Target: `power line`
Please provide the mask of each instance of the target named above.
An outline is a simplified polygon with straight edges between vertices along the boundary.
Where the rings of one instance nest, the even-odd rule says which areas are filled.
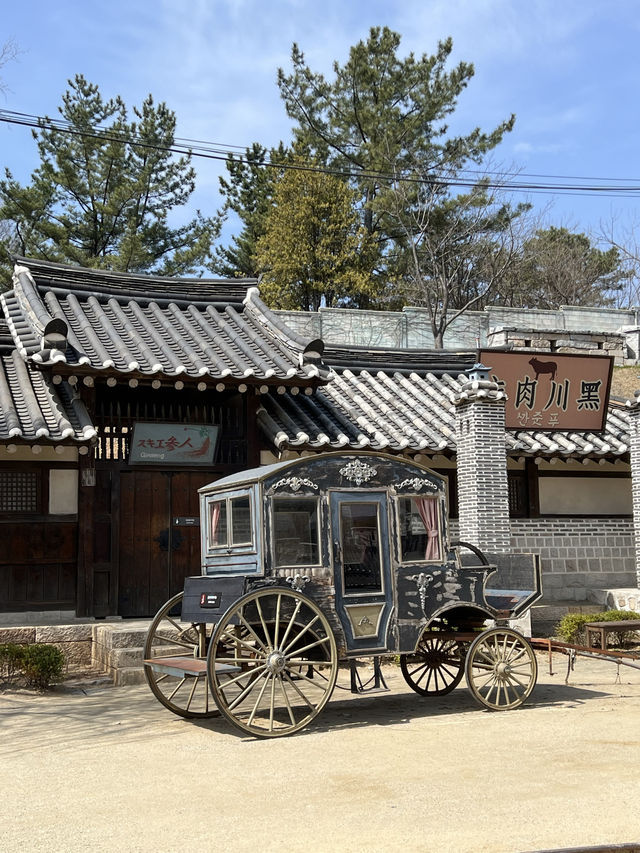
[[[367,179],[388,183],[399,182],[447,188],[473,189],[478,183],[478,179],[430,177],[395,176],[388,173],[363,169],[336,169],[308,164],[274,162],[267,159],[260,162],[246,155],[246,149],[240,146],[176,137],[172,146],[165,146],[149,142],[139,137],[116,133],[104,128],[79,129],[67,121],[12,111],[0,110],[0,122],[63,133],[84,138],[91,138],[149,149],[204,159],[227,161],[231,158],[236,162],[262,167],[330,174],[338,177]],[[488,176],[495,177],[496,173],[473,170],[460,170],[460,175],[469,174],[478,175],[486,189],[554,195],[570,195],[619,198],[637,198],[640,191],[640,183],[614,186],[597,183],[584,185],[572,183],[545,183],[508,180],[492,181]],[[620,182],[626,179],[561,176],[525,175],[529,177],[543,177],[571,181],[611,181]]]

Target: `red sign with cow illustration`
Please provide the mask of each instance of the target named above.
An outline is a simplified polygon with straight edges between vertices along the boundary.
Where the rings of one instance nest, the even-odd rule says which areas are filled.
[[[604,430],[613,366],[613,357],[549,352],[520,352],[493,350],[481,350],[478,359],[490,369],[490,375],[507,393],[506,428],[546,431],[573,430],[598,432]]]

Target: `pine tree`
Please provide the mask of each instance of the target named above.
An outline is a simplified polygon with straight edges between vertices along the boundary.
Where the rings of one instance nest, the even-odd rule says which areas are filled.
[[[261,293],[266,302],[274,308],[316,310],[322,305],[329,307],[358,305],[361,297],[371,292],[371,280],[362,258],[367,255],[367,235],[359,225],[355,210],[353,193],[343,181],[320,171],[287,169],[275,187],[273,204],[266,218],[264,233],[257,243],[256,259],[263,274]]]
[[[211,260],[212,243],[219,231],[219,221],[199,214],[183,226],[169,226],[169,213],[187,203],[195,187],[195,174],[189,155],[176,157],[170,150],[174,143],[176,116],[164,103],[155,104],[150,94],[140,108],[133,107],[134,120],[129,120],[124,102],[118,97],[105,101],[96,86],[79,74],[70,82],[59,111],[66,129],[58,129],[46,118],[34,133],[41,163],[24,187],[6,170],[6,179],[0,182],[0,219],[11,222],[11,244],[26,257],[107,269],[171,275],[194,273]]]

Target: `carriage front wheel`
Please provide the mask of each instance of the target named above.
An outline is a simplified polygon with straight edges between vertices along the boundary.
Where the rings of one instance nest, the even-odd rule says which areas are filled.
[[[269,587],[248,592],[229,608],[218,624],[211,639],[208,657],[209,680],[214,699],[222,714],[235,726],[244,732],[259,737],[277,737],[299,731],[317,716],[331,696],[338,672],[338,656],[334,635],[326,617],[311,598],[295,590],[278,587]]]
[[[493,628],[483,632],[472,642],[467,655],[465,666],[465,672],[468,685],[474,697],[479,703],[492,710],[506,710],[518,707],[529,697],[537,680],[537,663],[534,651],[524,637],[514,630],[506,628]]]

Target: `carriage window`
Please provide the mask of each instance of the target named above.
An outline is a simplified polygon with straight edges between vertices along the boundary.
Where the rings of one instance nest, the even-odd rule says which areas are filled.
[[[399,497],[398,501],[401,556],[403,562],[432,561],[441,559],[440,530],[438,498],[416,497]]]
[[[209,505],[209,547],[214,548],[229,545],[247,545],[252,543],[251,509],[249,495],[236,498],[225,498],[213,501]]]
[[[379,505],[375,503],[345,502],[340,505],[340,524],[345,593],[382,592],[381,577],[381,555],[380,551],[378,513]]]
[[[275,566],[319,565],[319,543],[318,502],[317,498],[274,498],[272,506],[273,510],[274,544]]]

